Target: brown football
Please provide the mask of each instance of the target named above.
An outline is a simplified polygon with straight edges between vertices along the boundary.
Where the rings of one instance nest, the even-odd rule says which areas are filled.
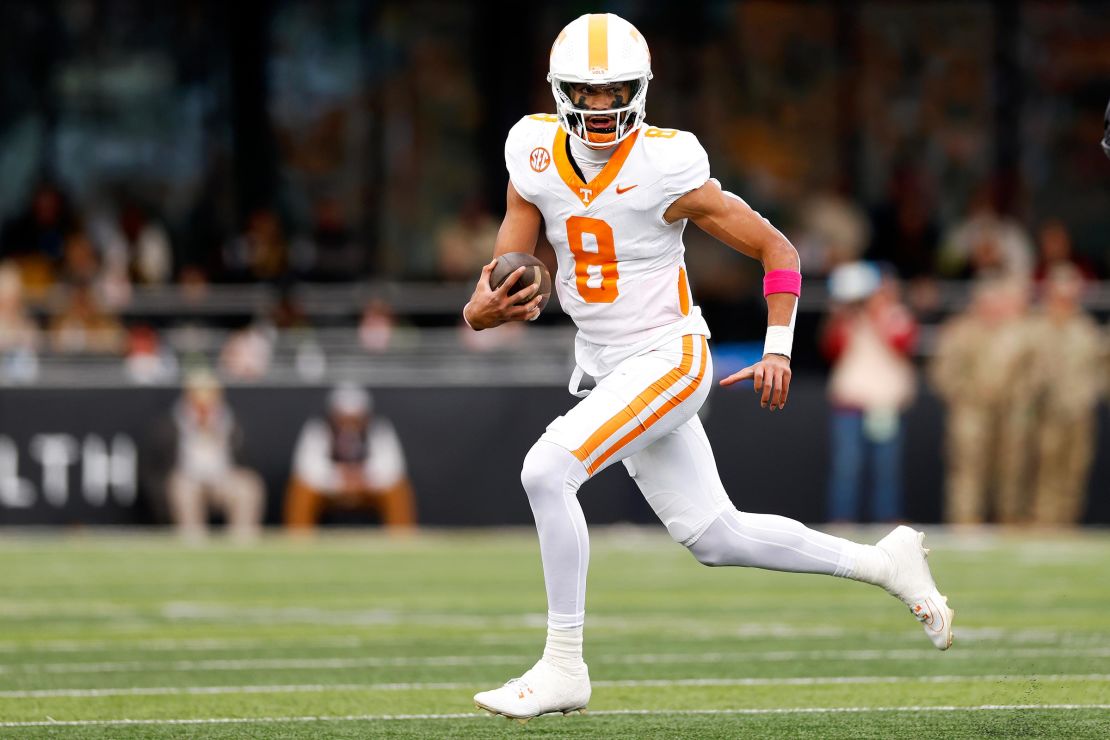
[[[551,277],[547,269],[539,259],[530,254],[518,252],[509,252],[498,257],[497,262],[490,276],[490,287],[496,290],[515,270],[522,266],[528,268],[513,285],[510,291],[510,296],[536,282],[539,282],[542,298],[539,306],[542,312],[549,300],[552,286]]]

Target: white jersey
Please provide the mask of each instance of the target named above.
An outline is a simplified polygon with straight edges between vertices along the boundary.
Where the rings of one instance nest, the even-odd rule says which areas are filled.
[[[699,308],[692,303],[684,261],[683,231],[686,219],[667,224],[662,215],[678,197],[703,185],[709,178],[708,158],[693,133],[643,126],[616,147],[607,164],[589,183],[582,182],[569,159],[567,136],[555,116],[540,114],[525,117],[510,130],[505,147],[506,165],[515,190],[540,210],[559,263],[555,283],[561,306],[577,325],[576,359],[580,368],[594,377],[604,376],[623,360],[681,335],[710,335]]]

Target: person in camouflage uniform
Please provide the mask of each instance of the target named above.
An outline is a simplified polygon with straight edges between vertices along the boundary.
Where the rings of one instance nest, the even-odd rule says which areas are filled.
[[[1081,309],[1082,277],[1073,266],[1065,264],[1052,268],[1045,282],[1042,305],[1033,320],[1032,333],[1036,350],[1032,367],[1035,383],[1032,396],[1036,401],[1038,421],[1035,431],[1034,448],[1036,466],[1031,520],[1034,524],[1050,526],[1075,525],[1084,515],[1087,484],[1095,447],[1097,402],[1105,387],[1105,343],[1097,323]]]
[[[1025,509],[1028,451],[1032,413],[1025,395],[1028,391],[1028,366],[1031,350],[1026,312],[1027,294],[1024,282],[1016,279],[990,279],[977,285],[968,311],[953,318],[943,326],[929,374],[933,385],[947,405],[945,520],[953,524],[978,524],[987,521],[992,512],[1000,522],[1019,522]],[[997,494],[992,507],[991,493]]]

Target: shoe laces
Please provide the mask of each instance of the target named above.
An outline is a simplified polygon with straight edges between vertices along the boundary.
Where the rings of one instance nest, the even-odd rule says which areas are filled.
[[[518,693],[519,698],[523,699],[526,691],[529,695],[534,693],[527,680],[523,677],[513,678],[506,682],[505,687]]]

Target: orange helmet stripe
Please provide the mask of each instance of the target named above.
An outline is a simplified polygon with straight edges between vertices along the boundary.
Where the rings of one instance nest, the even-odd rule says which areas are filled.
[[[588,22],[588,68],[591,73],[597,71],[608,72],[608,14],[590,14]]]

